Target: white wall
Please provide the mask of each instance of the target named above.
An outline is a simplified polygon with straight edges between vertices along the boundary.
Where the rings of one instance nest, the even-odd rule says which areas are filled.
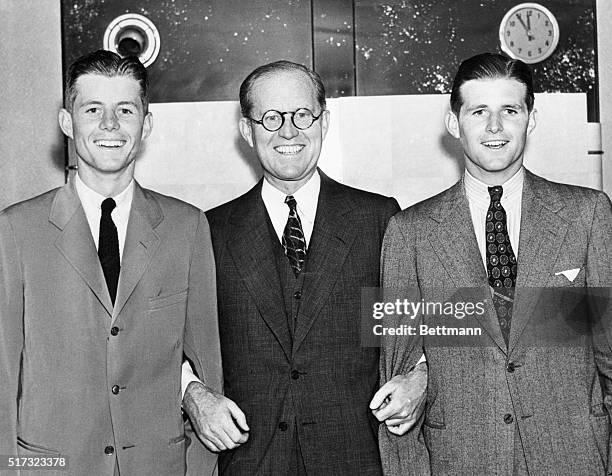
[[[64,183],[64,141],[57,125],[57,112],[62,100],[62,78],[60,0],[0,0],[0,81],[2,96],[0,103],[0,210],[11,203],[35,195]]]
[[[448,95],[353,97],[329,99],[330,126],[319,164],[326,173],[345,184],[396,197],[403,208],[443,190],[456,181],[463,169],[462,155],[458,143],[446,133],[443,120],[448,107]],[[188,201],[202,208],[207,209],[236,197],[250,188],[262,174],[257,159],[238,133],[239,106],[237,102],[158,103],[151,105],[154,126],[144,152],[137,162],[136,177],[144,185]],[[537,94],[536,98],[537,124],[527,143],[525,162],[530,169],[552,180],[597,188],[601,188],[600,156],[587,155],[589,148],[585,94]]]

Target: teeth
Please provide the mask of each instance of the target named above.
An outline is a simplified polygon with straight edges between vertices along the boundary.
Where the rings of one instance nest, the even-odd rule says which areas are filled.
[[[304,147],[304,145],[283,145],[281,146],[276,146],[274,149],[279,153],[285,155],[291,155],[299,153]]]
[[[482,143],[485,147],[499,148],[503,146],[507,143],[507,141],[499,140],[495,140],[493,141],[487,141]]]
[[[95,140],[94,143],[99,146],[106,147],[121,147],[124,145],[126,141],[122,140],[104,140],[100,139],[102,140]]]

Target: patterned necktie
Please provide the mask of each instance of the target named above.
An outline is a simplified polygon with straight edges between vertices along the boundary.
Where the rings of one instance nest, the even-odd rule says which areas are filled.
[[[289,208],[289,213],[287,222],[282,237],[282,244],[285,250],[285,253],[296,276],[296,278],[304,267],[306,256],[306,244],[300,218],[297,212],[297,203],[294,197],[290,195],[286,197],[285,202]]]
[[[111,212],[116,206],[115,201],[111,198],[106,198],[101,205],[102,214],[101,214],[99,235],[98,254],[113,306],[115,301],[120,270],[120,265],[119,246],[117,230],[111,216]]]
[[[488,187],[491,200],[486,217],[486,240],[487,244],[486,255],[488,280],[493,292],[493,301],[497,314],[503,338],[507,347],[509,340],[509,334],[512,315],[512,310],[517,273],[517,261],[511,245],[508,231],[506,213],[501,204],[503,190],[501,186]]]

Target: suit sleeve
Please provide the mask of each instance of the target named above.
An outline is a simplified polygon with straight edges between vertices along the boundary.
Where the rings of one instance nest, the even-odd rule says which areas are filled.
[[[599,371],[603,392],[604,402],[608,415],[612,418],[612,206],[608,197],[601,192],[597,197],[590,233],[587,254],[587,285],[591,290],[591,307],[595,315],[594,323],[596,327],[593,331],[593,343],[596,363]],[[606,474],[612,474],[612,432],[608,441],[608,457]]]
[[[0,383],[0,448],[0,454],[7,455],[17,455],[17,403],[19,383],[21,353],[23,345],[23,282],[18,250],[14,234],[6,213],[0,213]]]
[[[419,300],[416,264],[416,247],[414,237],[403,235],[406,225],[398,223],[397,216],[390,219],[384,238],[381,255],[381,281],[383,302],[392,302],[396,299],[404,299]],[[429,456],[421,435],[422,417],[412,430],[401,436],[394,435],[387,430],[384,424],[379,426],[379,444],[384,475],[430,475]],[[422,341],[420,337],[396,336],[384,336],[381,342],[380,373],[381,386],[395,375],[407,373],[418,361],[422,355]],[[385,326],[394,327],[407,323],[400,316],[391,316],[384,320]],[[416,320],[408,324],[419,326]]]
[[[210,230],[204,213],[200,211],[199,222],[194,241],[189,276],[189,290],[188,294],[184,341],[184,353],[194,366],[194,370],[203,383],[218,392],[222,392],[222,370],[217,309],[216,278],[215,264],[211,240]],[[216,465],[216,455],[205,448],[199,441],[188,425],[187,434],[191,441],[187,451],[187,474],[207,475],[212,474]]]

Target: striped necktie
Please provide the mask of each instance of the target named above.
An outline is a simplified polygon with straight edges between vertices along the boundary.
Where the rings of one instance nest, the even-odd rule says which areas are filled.
[[[285,250],[285,253],[288,259],[296,277],[304,268],[306,256],[306,243],[302,227],[300,218],[297,212],[297,203],[293,195],[286,196],[285,202],[289,208],[289,213],[287,222],[282,237],[282,244]]]

